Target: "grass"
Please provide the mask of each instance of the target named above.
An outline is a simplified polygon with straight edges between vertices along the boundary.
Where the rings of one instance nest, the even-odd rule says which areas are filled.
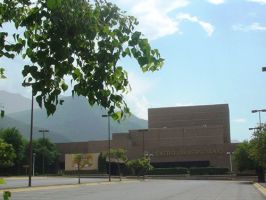
[[[0,184],[5,184],[5,180],[1,178],[0,179]]]

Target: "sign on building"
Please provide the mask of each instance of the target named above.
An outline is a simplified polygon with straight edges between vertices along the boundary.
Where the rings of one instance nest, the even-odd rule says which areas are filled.
[[[98,170],[98,161],[99,153],[87,153],[85,154],[81,154],[82,158],[81,157],[81,162],[83,166],[82,167],[80,170]],[[65,154],[65,169],[66,171],[70,171],[77,170],[78,167],[76,162],[75,161],[75,156],[79,154]]]

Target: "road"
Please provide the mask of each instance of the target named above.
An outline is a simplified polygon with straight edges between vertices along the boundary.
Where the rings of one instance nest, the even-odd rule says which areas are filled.
[[[78,178],[57,177],[56,177],[32,177],[32,186],[42,186],[55,185],[70,184],[74,184],[78,183]],[[13,178],[5,178],[6,184],[0,185],[0,189],[13,188],[27,187],[28,185],[28,177],[15,177]],[[106,178],[81,178],[81,183],[98,182],[108,181],[108,179]]]
[[[247,182],[225,181],[197,181],[187,180],[183,181],[179,180],[147,180],[145,181],[114,182],[110,184],[106,182],[102,183],[91,184],[76,186],[78,185],[73,186],[57,187],[28,191],[12,192],[12,200],[48,200],[52,199],[61,200],[86,200],[90,199],[95,200],[169,200],[264,200],[266,199],[252,184]]]

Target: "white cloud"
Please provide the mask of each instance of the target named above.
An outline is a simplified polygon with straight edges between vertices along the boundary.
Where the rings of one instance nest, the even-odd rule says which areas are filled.
[[[246,119],[242,118],[239,118],[232,120],[237,123],[246,123]]]
[[[176,16],[178,22],[180,23],[184,21],[188,21],[197,23],[207,32],[208,36],[212,36],[212,35],[214,31],[214,26],[211,24],[205,21],[203,21],[199,19],[195,16],[191,16],[190,14],[185,13],[181,13],[177,15],[177,18]]]
[[[193,103],[189,102],[178,102],[174,105],[177,107],[191,106],[194,105]]]
[[[258,3],[264,5],[266,4],[266,0],[248,0],[246,1],[251,2]]]
[[[152,90],[153,85],[151,80],[143,79],[138,76],[134,73],[129,73],[128,76],[131,87],[131,91],[127,94],[125,96],[126,101],[132,113],[138,117],[147,120],[148,116],[148,108],[151,107],[151,103],[148,100],[145,95],[151,88]]]
[[[222,0],[207,0],[209,3],[217,5],[220,4],[222,4],[226,1]]]
[[[139,0],[115,0],[114,2],[128,10],[131,15],[136,16],[139,22],[139,26],[138,27],[141,32],[143,32],[146,37],[153,40],[176,33],[181,33],[179,26],[180,22],[176,18],[172,17],[173,12],[176,12],[181,9],[189,5],[190,1],[188,0],[147,0],[143,1]],[[213,31],[213,26],[206,22],[198,21],[204,29],[208,31],[209,36]]]
[[[234,25],[233,28],[234,31],[242,31],[246,32],[253,31],[260,31],[262,32],[266,31],[266,26],[261,25],[260,23],[255,22],[249,25],[245,25],[247,26],[241,24],[237,25]]]

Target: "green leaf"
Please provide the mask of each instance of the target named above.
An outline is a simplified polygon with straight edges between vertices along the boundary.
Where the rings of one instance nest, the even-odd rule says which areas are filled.
[[[5,114],[5,111],[3,110],[1,110],[1,118],[3,118]]]
[[[62,1],[63,0],[47,0],[47,7],[52,10],[60,6],[60,5]]]
[[[64,90],[62,91],[66,91],[68,89],[68,85],[66,83],[62,83],[61,86],[61,88]]]

